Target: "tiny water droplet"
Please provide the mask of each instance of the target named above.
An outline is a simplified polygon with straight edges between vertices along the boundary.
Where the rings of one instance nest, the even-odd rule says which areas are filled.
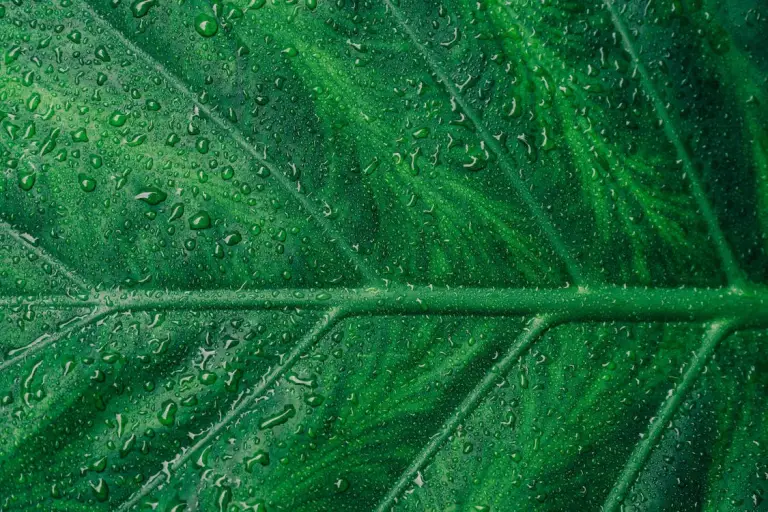
[[[153,205],[157,205],[165,201],[167,197],[166,193],[160,189],[152,186],[143,189],[135,196],[135,198],[143,201],[148,204]]]
[[[195,230],[202,230],[207,229],[211,227],[211,219],[209,213],[204,210],[200,210],[189,219],[189,225],[190,229]]]
[[[197,15],[194,22],[195,30],[203,37],[209,38],[215,35],[218,31],[218,24],[216,20],[212,16],[202,13]]]
[[[176,415],[178,408],[177,404],[173,400],[168,400],[163,403],[161,411],[158,414],[158,419],[162,425],[167,426],[171,426],[174,424]]]
[[[95,179],[83,173],[78,173],[78,182],[81,189],[85,192],[91,192],[95,190],[97,183]]]

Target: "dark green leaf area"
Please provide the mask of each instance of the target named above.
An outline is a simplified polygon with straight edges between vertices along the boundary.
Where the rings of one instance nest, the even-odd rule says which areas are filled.
[[[623,511],[766,510],[768,488],[768,369],[762,354],[768,323],[768,128],[768,7],[756,0],[54,0],[12,0],[0,10],[0,511],[319,512],[582,510]]]

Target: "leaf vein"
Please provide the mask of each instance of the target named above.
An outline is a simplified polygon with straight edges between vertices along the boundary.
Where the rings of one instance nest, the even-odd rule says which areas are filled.
[[[656,113],[663,126],[665,134],[674,147],[688,177],[696,204],[700,210],[710,233],[713,239],[729,283],[734,286],[742,285],[743,278],[740,268],[720,226],[716,215],[705,191],[689,150],[685,146],[679,129],[673,121],[662,100],[656,87],[640,57],[627,28],[621,18],[612,0],[602,0],[611,15],[612,23],[621,36],[626,50],[634,62],[642,84],[650,98]]]
[[[108,308],[99,308],[95,309],[88,315],[72,324],[63,330],[50,336],[41,337],[24,347],[11,351],[11,357],[1,362],[0,363],[0,373],[22,360],[59,341],[77,330],[82,329],[103,318],[112,311]]]
[[[178,470],[197,453],[212,441],[227,425],[247,412],[248,408],[260,398],[285,372],[289,370],[312,345],[328,335],[344,316],[344,311],[336,307],[320,318],[313,327],[294,347],[282,363],[266,375],[258,385],[254,387],[251,393],[242,398],[221,420],[211,425],[201,440],[179,453],[171,460],[172,464],[150,477],[142,488],[126,501],[122,503],[117,510],[120,512],[129,510],[161,484],[162,476],[168,476],[168,471]]]
[[[518,357],[543,336],[543,334],[557,322],[556,318],[549,316],[538,316],[533,318],[514,342],[508,352],[500,361],[487,371],[481,380],[466,396],[452,414],[443,424],[439,431],[434,435],[402,473],[375,508],[376,512],[386,512],[392,507],[418,474],[439,450],[462,422],[476,409],[492,389],[496,382],[505,375]]]
[[[377,280],[376,273],[362,257],[310,199],[291,184],[287,177],[270,162],[266,161],[258,152],[255,147],[246,140],[239,128],[209,107],[197,101],[187,84],[180,79],[163,65],[126,37],[124,33],[114,26],[94,9],[88,0],[84,0],[86,8],[97,23],[114,34],[116,38],[157,72],[188,101],[207,116],[216,126],[222,130],[257,163],[269,169],[280,187],[290,194],[312,218],[323,231],[339,248],[369,283]]]
[[[76,272],[71,269],[59,259],[41,248],[31,243],[23,237],[21,233],[7,222],[0,220],[0,230],[4,231],[17,242],[33,251],[37,257],[46,262],[55,270],[64,276],[74,285],[82,291],[87,291],[90,287],[88,282]]]
[[[492,150],[499,160],[500,166],[505,173],[548,240],[556,254],[560,257],[570,276],[576,284],[582,284],[583,280],[580,267],[557,232],[555,226],[537,202],[523,181],[517,176],[509,159],[508,151],[502,147],[484,125],[479,116],[466,102],[447,74],[441,68],[424,45],[419,42],[418,38],[401,13],[390,0],[385,0],[385,4],[398,24],[409,37],[426,63],[434,72],[443,86],[460,107],[476,128],[482,139]]]
[[[711,358],[721,341],[731,334],[735,326],[736,322],[732,320],[713,322],[708,329],[700,346],[689,361],[688,366],[678,386],[673,389],[662,404],[652,421],[647,434],[639,440],[621,472],[619,477],[609,494],[602,508],[603,512],[613,512],[619,508],[650,456],[660,437],[690,391],[708,360]]]

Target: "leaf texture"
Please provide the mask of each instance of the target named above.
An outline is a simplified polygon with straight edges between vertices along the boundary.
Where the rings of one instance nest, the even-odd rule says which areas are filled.
[[[0,511],[55,510],[268,511],[764,510],[768,479],[768,371],[762,352],[768,326],[766,279],[768,10],[756,0],[545,0],[213,0],[14,1],[0,6],[0,148],[5,164],[0,183]]]

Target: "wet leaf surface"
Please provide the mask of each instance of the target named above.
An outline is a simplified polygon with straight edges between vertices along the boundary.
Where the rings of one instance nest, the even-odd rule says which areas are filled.
[[[0,511],[262,511],[765,510],[768,487],[768,370],[763,353],[768,327],[768,127],[768,8],[757,0],[544,0],[235,0],[231,2],[193,0],[13,0],[0,6],[0,151],[4,163],[0,181]]]

